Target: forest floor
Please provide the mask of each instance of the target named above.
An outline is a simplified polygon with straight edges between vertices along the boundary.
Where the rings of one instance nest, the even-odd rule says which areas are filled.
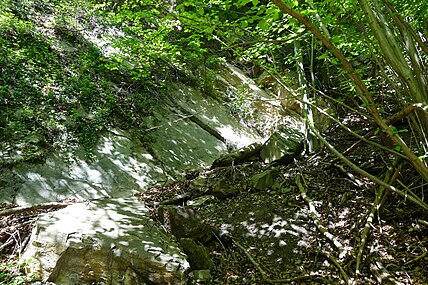
[[[275,167],[275,180],[271,188],[263,190],[253,190],[251,179],[254,175],[271,168],[258,162],[214,169],[197,173],[189,173],[186,181],[161,188],[154,188],[140,197],[148,204],[155,204],[178,196],[188,196],[187,202],[183,201],[183,205],[190,204],[199,197],[207,197],[206,202],[194,208],[204,221],[213,227],[213,231],[219,235],[218,241],[208,245],[214,262],[213,275],[213,284],[279,284],[283,283],[304,284],[428,284],[428,226],[426,213],[416,206],[393,193],[386,193],[375,209],[373,222],[364,233],[368,216],[373,206],[379,187],[366,178],[352,172],[331,154],[322,151],[312,156],[302,157],[290,165]],[[383,179],[387,178],[388,166],[393,165],[394,157],[375,150],[369,145],[361,145],[346,156],[366,171]],[[397,163],[395,181],[408,185],[423,198],[423,181],[404,164]],[[332,144],[343,153],[358,140],[339,129],[331,129],[326,134]],[[231,197],[209,199],[218,180],[226,180],[237,189]],[[356,274],[357,258],[360,265]],[[296,178],[300,177],[300,188]],[[361,127],[362,122],[354,121]],[[358,258],[361,246],[362,252]]]
[[[248,186],[250,177],[258,172],[252,164],[225,168],[199,174],[213,181],[226,176],[233,181],[234,175],[238,177],[234,182],[242,190],[235,196],[223,199],[210,199],[195,210],[205,222],[212,226],[215,232],[228,237],[209,246],[214,263],[213,276],[214,284],[248,284],[291,283],[295,280],[294,284],[345,284],[344,280],[348,279],[349,284],[356,279],[355,284],[428,284],[428,257],[426,253],[428,246],[428,226],[422,219],[422,213],[414,206],[393,195],[389,195],[371,226],[361,260],[360,274],[355,278],[356,258],[367,216],[372,206],[377,187],[364,179],[353,176],[332,164],[335,159],[326,153],[298,161],[294,165],[280,167],[280,171],[276,180],[281,182],[278,190],[254,191]],[[151,198],[146,203],[153,202],[152,198],[158,195],[157,203],[180,195],[191,193],[190,200],[210,193],[209,184],[195,192],[190,180],[183,183],[173,185],[162,189],[152,189]],[[303,177],[307,195],[311,199],[313,207],[311,212],[308,202],[303,199],[294,179],[297,174]],[[322,234],[316,224],[324,226],[329,234]],[[314,219],[311,213],[316,213]]]
[[[322,151],[315,155],[297,159],[293,164],[275,167],[275,178],[272,188],[255,191],[251,184],[251,176],[266,170],[268,166],[256,162],[186,174],[185,181],[149,190],[138,196],[146,205],[152,208],[154,216],[156,207],[161,202],[184,194],[188,197],[180,203],[185,206],[201,197],[207,198],[203,204],[193,207],[204,222],[212,227],[217,239],[207,245],[214,263],[212,284],[346,284],[344,280],[356,284],[428,284],[428,226],[425,213],[404,199],[390,193],[376,210],[361,257],[360,271],[356,275],[356,262],[360,245],[366,238],[362,235],[368,214],[372,207],[376,192],[380,188],[365,178],[354,174],[328,153]],[[41,211],[35,211],[0,217],[0,284],[24,284],[25,276],[18,271],[17,258],[27,242],[35,219]],[[361,147],[347,156],[373,174],[383,178],[392,158],[367,147]],[[216,198],[212,197],[212,186],[220,179],[225,179],[238,190],[230,197]],[[356,141],[336,129],[329,132],[330,141],[342,152]],[[416,186],[420,179],[402,165],[397,181]],[[300,177],[300,188],[295,178]],[[423,194],[422,189],[417,192]]]

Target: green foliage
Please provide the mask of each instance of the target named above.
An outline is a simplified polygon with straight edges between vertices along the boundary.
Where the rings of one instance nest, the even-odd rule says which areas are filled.
[[[5,155],[7,163],[44,158],[46,151],[41,151],[49,146],[58,147],[64,149],[75,143],[80,143],[87,151],[89,159],[99,133],[112,125],[138,125],[141,121],[140,116],[148,113],[150,97],[145,90],[138,90],[131,96],[127,93],[114,93],[112,79],[118,77],[109,70],[109,60],[101,53],[100,49],[89,42],[73,27],[55,23],[54,34],[47,37],[36,28],[36,19],[22,19],[21,6],[8,2],[9,8],[0,13],[0,65],[2,69],[0,76],[0,107],[2,112],[0,132],[2,151]],[[25,142],[33,136],[41,136],[44,142]]]
[[[167,4],[149,0],[135,1],[76,1],[70,2],[61,0],[39,1],[8,1],[2,1],[0,13],[0,65],[2,69],[0,76],[0,107],[3,114],[0,118],[1,152],[7,158],[0,163],[14,163],[19,161],[43,159],[46,152],[40,150],[52,148],[72,151],[80,145],[86,150],[87,158],[91,160],[98,135],[111,126],[124,128],[143,127],[144,117],[149,115],[154,101],[161,100],[167,82],[178,80],[195,83],[193,71],[212,60],[213,56],[209,54],[206,44],[206,34],[194,33],[171,13]],[[43,143],[19,143],[34,135],[44,137]],[[205,10],[198,8],[197,13],[204,16]]]
[[[271,1],[251,0],[181,0],[173,7],[166,1],[143,0],[135,1],[128,0],[114,1],[109,0],[73,1],[55,0],[19,1],[5,0],[0,5],[0,107],[2,112],[0,130],[2,151],[23,159],[41,159],[45,154],[36,150],[43,143],[17,144],[34,135],[44,137],[43,145],[55,148],[69,148],[79,144],[84,146],[90,156],[100,133],[113,125],[123,128],[142,127],[144,120],[157,100],[162,100],[163,91],[169,81],[201,82],[207,92],[210,87],[206,83],[211,75],[204,68],[223,56],[249,70],[264,69],[280,73],[295,68],[293,40],[299,39],[306,73],[312,59],[316,86],[330,94],[355,93],[354,87],[348,82],[335,57],[323,48],[299,22],[283,13]],[[363,15],[353,1],[345,0],[338,5],[330,1],[283,1],[328,31],[331,41],[343,52],[374,93],[387,82],[375,72],[378,64],[374,61],[377,52],[370,44],[374,37],[369,33],[364,33]],[[395,2],[402,11],[412,16],[410,24],[421,31],[427,16],[420,12],[427,5],[424,0],[413,3]],[[235,98],[234,109],[242,106],[244,98]],[[380,94],[393,98],[394,92]],[[254,71],[251,75],[256,77],[260,75]]]
[[[21,266],[15,261],[11,261],[11,263],[7,262],[1,262],[0,265],[0,284],[16,285],[20,285],[27,284],[31,281],[24,273]]]

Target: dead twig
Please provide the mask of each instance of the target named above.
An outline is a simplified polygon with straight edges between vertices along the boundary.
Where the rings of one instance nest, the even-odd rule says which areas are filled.
[[[238,242],[236,240],[232,239],[232,241],[244,254],[251,262],[256,268],[259,271],[262,276],[263,280],[267,282],[268,283],[271,283],[266,281],[268,281],[269,278],[268,278],[266,273],[261,267],[258,262],[255,261],[255,260],[249,253],[244,246],[243,246]]]
[[[339,271],[342,277],[346,284],[349,284],[349,277],[345,270],[343,268],[337,260],[337,259],[332,256],[326,252],[325,251],[321,251],[322,254],[328,258]]]
[[[378,211],[382,204],[384,194],[386,190],[384,187],[380,187],[376,194],[374,202],[368,215],[367,214],[367,219],[360,239],[361,241],[358,249],[358,253],[356,259],[356,268],[355,272],[357,277],[360,274],[361,258],[368,238],[370,230],[372,226],[376,211]],[[393,163],[391,168],[387,172],[384,181],[386,183],[391,183],[391,181],[395,180],[398,174],[399,170],[396,166],[398,162],[397,158]]]
[[[426,257],[428,253],[428,252],[425,248],[424,251],[421,255],[420,255],[414,258],[409,261],[408,261],[403,265],[407,265],[406,266],[414,263],[417,262],[422,259]]]
[[[318,131],[314,126],[308,123],[308,125],[312,131],[329,150],[351,168],[358,173],[369,179],[375,183],[393,192],[410,201],[416,205],[420,207],[426,211],[428,211],[428,206],[425,202],[418,199],[387,183],[375,176],[369,173],[362,169],[352,162],[341,153],[332,146]]]
[[[301,179],[301,175],[296,175],[295,180],[296,183],[300,191],[302,197],[309,206],[309,212],[315,224],[320,232],[329,240],[330,240],[339,251],[340,254],[339,257],[342,258],[347,254],[345,248],[337,238],[329,232],[328,231],[326,227],[322,225],[319,219],[319,215],[316,210],[314,204],[314,202],[307,196],[306,191],[306,190],[302,184]]]
[[[379,284],[387,284],[398,285],[403,284],[394,279],[394,278],[383,265],[380,260],[377,259],[377,257],[373,257],[372,256],[371,261],[369,268],[374,277],[376,278]]]
[[[301,276],[284,279],[272,279],[268,278],[266,272],[262,269],[260,265],[251,255],[246,249],[245,247],[240,244],[240,243],[233,239],[232,240],[232,241],[244,254],[256,268],[260,273],[262,276],[263,281],[268,284],[281,283],[289,283],[301,281],[306,281],[310,280],[313,281],[317,281],[318,279],[324,281],[323,277],[319,275],[303,275]]]

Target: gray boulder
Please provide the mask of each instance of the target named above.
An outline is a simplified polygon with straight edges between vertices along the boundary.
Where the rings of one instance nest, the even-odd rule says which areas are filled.
[[[303,151],[304,145],[304,137],[302,133],[298,130],[290,127],[282,126],[276,131],[275,131],[263,146],[260,152],[260,156],[265,163],[286,164],[291,163],[295,157],[296,157]]]
[[[172,237],[160,230],[149,216],[149,211],[143,204],[132,198],[125,199],[114,199],[75,204],[58,211],[40,215],[34,229],[28,246],[23,257],[27,267],[27,271],[39,280],[52,282],[63,285],[74,284],[122,284],[126,285],[149,284],[186,284],[190,267],[185,255]]]
[[[190,238],[203,244],[210,240],[212,236],[212,232],[210,227],[201,220],[196,214],[194,210],[188,207],[182,207],[170,205],[163,205],[158,208],[158,216],[160,221],[168,231],[170,231],[177,239],[184,238]]]

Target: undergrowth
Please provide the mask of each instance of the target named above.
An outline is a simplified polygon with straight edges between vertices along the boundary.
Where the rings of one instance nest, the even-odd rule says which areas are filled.
[[[112,15],[111,8],[104,6],[96,1],[77,1],[71,4],[60,0],[42,1],[8,1],[1,2],[0,17],[0,165],[14,164],[18,162],[43,160],[52,149],[72,153],[83,146],[88,160],[92,158],[97,140],[101,133],[111,127],[118,127],[124,129],[135,128],[143,128],[144,117],[150,114],[157,101],[162,99],[166,92],[164,87],[168,81],[177,80],[177,77],[186,77],[186,58],[176,50],[185,42],[186,36],[171,37],[172,28],[153,29],[154,23],[144,23],[138,28],[126,16],[126,11]],[[150,35],[150,42],[144,42],[142,35]],[[196,61],[197,54],[193,53],[192,61]],[[175,40],[176,46],[167,40]]]

